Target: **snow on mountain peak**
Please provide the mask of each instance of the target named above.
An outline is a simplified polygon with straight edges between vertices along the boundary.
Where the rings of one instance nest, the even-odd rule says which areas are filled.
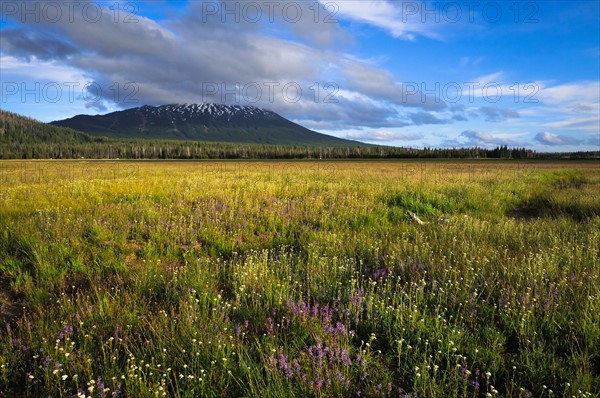
[[[145,114],[158,116],[167,114],[171,117],[181,117],[185,119],[192,117],[196,117],[206,115],[213,117],[225,117],[229,118],[236,117],[253,118],[261,116],[272,116],[273,113],[254,106],[231,105],[210,103],[195,103],[193,104],[173,104],[158,106],[144,106],[138,109]]]

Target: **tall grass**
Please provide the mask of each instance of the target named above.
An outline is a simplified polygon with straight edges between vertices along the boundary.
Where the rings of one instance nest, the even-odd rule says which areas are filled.
[[[198,163],[2,162],[0,205],[0,313],[3,326],[0,336],[0,396],[107,397],[334,396],[505,397],[597,397],[600,390],[600,196],[600,170],[592,163],[544,163],[280,162]],[[410,210],[427,223],[419,226],[407,215]]]

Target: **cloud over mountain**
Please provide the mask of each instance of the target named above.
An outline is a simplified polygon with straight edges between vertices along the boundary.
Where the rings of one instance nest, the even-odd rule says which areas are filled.
[[[338,24],[312,18],[314,4],[286,0],[279,3],[279,10],[296,8],[302,17],[290,24],[290,17],[280,11],[266,14],[267,6],[261,2],[261,16],[255,23],[250,20],[252,10],[244,9],[244,2],[230,1],[208,4],[225,10],[208,9],[207,2],[191,2],[181,17],[164,22],[137,15],[133,17],[122,11],[98,6],[103,17],[93,23],[80,12],[69,13],[68,4],[58,3],[64,16],[55,22],[25,20],[22,28],[9,30],[2,35],[1,48],[5,54],[27,62],[39,60],[55,61],[83,71],[94,83],[103,88],[102,95],[107,102],[116,99],[110,89],[115,84],[135,83],[135,104],[119,103],[125,107],[142,104],[158,105],[175,102],[211,102],[268,107],[304,122],[380,127],[391,123],[390,119],[397,115],[396,107],[420,108],[424,112],[445,107],[441,101],[413,99],[403,101],[402,88],[394,75],[370,62],[349,56],[342,51],[347,35]],[[357,93],[354,97],[338,97],[339,88]],[[86,107],[102,110],[107,108],[100,102]],[[320,4],[320,14],[327,15],[326,5]],[[282,30],[285,35],[274,35],[272,30]],[[304,112],[318,108],[316,114]],[[396,125],[405,124],[398,119]]]

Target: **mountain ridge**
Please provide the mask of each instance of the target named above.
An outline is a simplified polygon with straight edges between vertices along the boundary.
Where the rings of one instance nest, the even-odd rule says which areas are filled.
[[[290,145],[368,146],[358,141],[347,140],[312,131],[285,118],[272,111],[252,106],[230,105],[210,103],[200,103],[198,104],[171,104],[156,106],[147,105],[109,113],[104,115],[77,115],[71,118],[50,122],[51,125],[67,127],[95,136],[106,136],[112,138],[139,138],[188,140],[214,142],[247,143]]]

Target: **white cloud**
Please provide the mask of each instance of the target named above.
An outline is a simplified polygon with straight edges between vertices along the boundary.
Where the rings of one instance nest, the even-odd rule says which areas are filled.
[[[553,146],[576,145],[581,144],[582,140],[569,136],[565,135],[559,135],[548,132],[539,132],[534,138],[535,141],[543,145]]]
[[[537,96],[546,103],[551,104],[580,103],[592,103],[597,104],[600,100],[600,81],[580,81],[553,86],[547,86],[543,83],[539,82],[540,90]],[[596,107],[594,111],[598,112],[600,108]]]
[[[30,87],[36,82],[57,82],[61,84],[65,82],[77,82],[82,83],[90,80],[84,77],[84,73],[78,68],[71,66],[60,61],[50,60],[40,60],[35,57],[31,57],[29,61],[18,58],[10,55],[0,54],[0,65],[2,65],[2,81],[7,82],[11,80],[20,80],[19,83],[24,79],[31,80]]]
[[[542,126],[551,128],[562,129],[574,130],[583,131],[594,131],[600,133],[600,119],[599,115],[594,117],[586,117],[582,118],[578,117],[570,117],[566,119],[555,122],[546,123]]]
[[[577,81],[554,86],[550,86],[545,83],[540,83],[540,90],[537,95],[541,101],[546,106],[539,109],[550,120],[542,125],[547,128],[577,131],[591,131],[600,133],[600,81]]]
[[[474,57],[464,56],[460,58],[459,63],[460,67],[472,67],[477,66],[486,58],[479,56],[481,57]]]
[[[349,132],[346,134],[346,138],[363,141],[389,142],[396,141],[415,141],[424,138],[423,134],[415,133],[405,133],[395,132],[387,130],[371,130],[369,131],[353,132]]]
[[[345,17],[381,28],[396,38],[401,38],[409,40],[414,40],[416,35],[420,35],[431,38],[439,39],[440,35],[438,31],[440,25],[431,23],[423,22],[420,12],[422,10],[421,3],[409,1],[363,0],[342,0],[334,3],[339,9],[339,14]],[[329,0],[320,0],[322,4],[327,4]]]
[[[348,58],[343,58],[337,61],[338,74],[343,79],[343,85],[349,89],[366,94],[372,97],[384,100],[399,106],[420,108],[430,110],[440,110],[446,108],[446,103],[438,96],[430,95],[422,95],[419,88],[412,83],[407,83],[397,82],[395,77],[388,71],[376,67],[366,62]]]
[[[481,87],[490,84],[496,84],[500,85],[501,82],[504,76],[504,72],[503,71],[499,71],[493,73],[482,76],[480,76],[471,80],[471,82],[477,83],[479,86],[476,87]]]
[[[459,136],[454,139],[447,140],[443,142],[443,146],[448,147],[474,147],[474,146],[486,148],[491,148],[499,146],[520,147],[525,147],[529,144],[517,138],[523,135],[519,133],[509,134],[495,134],[473,130],[467,130],[462,132]]]

